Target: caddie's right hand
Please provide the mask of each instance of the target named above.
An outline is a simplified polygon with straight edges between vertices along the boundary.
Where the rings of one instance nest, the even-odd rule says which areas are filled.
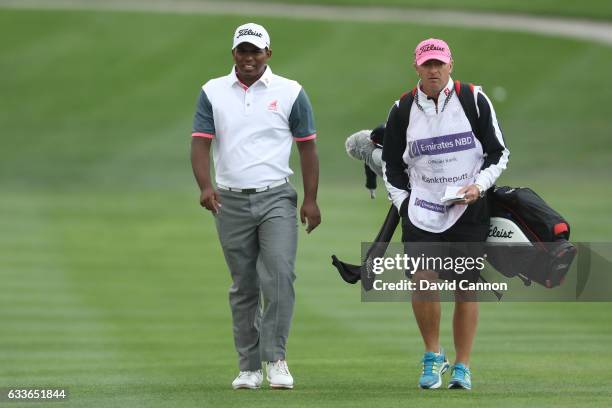
[[[204,188],[201,193],[200,200],[200,204],[215,215],[217,215],[221,206],[221,202],[220,204],[218,192],[211,187],[208,188]]]

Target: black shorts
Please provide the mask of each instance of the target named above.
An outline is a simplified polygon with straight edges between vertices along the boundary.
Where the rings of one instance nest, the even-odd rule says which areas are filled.
[[[405,252],[410,258],[440,258],[440,262],[433,261],[427,264],[431,268],[423,268],[437,271],[440,279],[449,280],[467,280],[474,283],[478,280],[480,269],[477,264],[465,260],[469,258],[475,259],[483,257],[484,245],[481,245],[487,238],[489,228],[490,216],[488,201],[484,198],[478,200],[469,206],[455,224],[445,231],[439,233],[435,233],[423,230],[415,226],[406,214],[402,218],[402,242],[404,242]],[[414,271],[407,271],[406,275],[411,278]],[[450,270],[450,265],[458,266]]]

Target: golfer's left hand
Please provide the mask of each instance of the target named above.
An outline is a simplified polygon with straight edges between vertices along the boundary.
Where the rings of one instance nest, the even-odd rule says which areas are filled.
[[[459,204],[463,204],[467,205],[471,204],[475,202],[479,199],[479,194],[480,192],[478,188],[475,184],[471,184],[462,188],[458,191],[458,194],[465,193],[464,200],[464,202]]]
[[[304,201],[300,209],[300,218],[303,226],[307,223],[306,232],[309,233],[317,227],[321,222],[321,218],[320,211],[316,202],[317,201]]]

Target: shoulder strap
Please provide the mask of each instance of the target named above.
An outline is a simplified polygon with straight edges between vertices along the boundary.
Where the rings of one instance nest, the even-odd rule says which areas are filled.
[[[416,92],[417,92],[416,86],[412,91],[404,93],[400,98],[398,106],[399,113],[402,120],[402,127],[405,133],[409,123],[410,114]]]
[[[474,85],[472,84],[461,83],[460,81],[455,81],[455,92],[470,123],[473,131],[477,138],[479,135],[478,116],[474,94]]]

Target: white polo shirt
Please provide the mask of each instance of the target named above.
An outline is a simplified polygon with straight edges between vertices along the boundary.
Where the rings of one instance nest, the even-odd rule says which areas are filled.
[[[274,74],[268,66],[261,78],[249,87],[240,82],[233,67],[229,75],[211,80],[202,86],[195,115],[192,136],[212,138],[215,179],[217,184],[235,188],[257,188],[264,187],[293,174],[289,166],[289,158],[293,140],[304,141],[316,138],[312,108],[305,92],[299,83]]]

